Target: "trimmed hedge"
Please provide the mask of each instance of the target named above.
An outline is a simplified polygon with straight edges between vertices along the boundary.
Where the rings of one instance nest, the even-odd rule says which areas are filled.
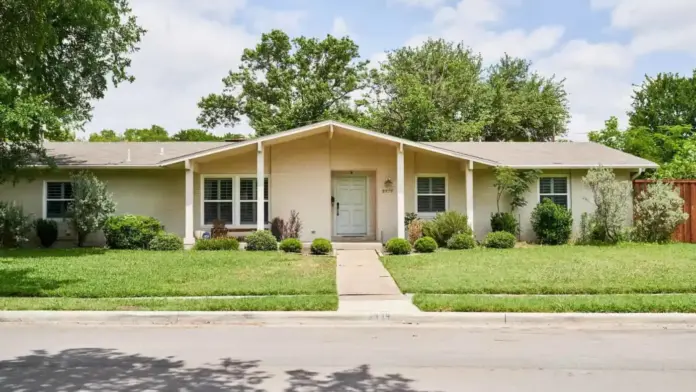
[[[302,244],[300,240],[295,238],[288,238],[281,241],[279,246],[280,250],[289,253],[302,253]]]
[[[147,249],[153,238],[165,228],[159,221],[151,216],[130,215],[112,216],[107,219],[103,230],[106,240],[107,246],[112,249]]]
[[[396,255],[405,255],[411,253],[412,248],[410,243],[406,239],[398,238],[391,238],[385,245],[387,252]]]
[[[327,255],[331,253],[333,249],[331,243],[328,239],[320,238],[316,238],[312,243],[310,249],[312,254],[319,255]]]
[[[431,237],[422,237],[417,240],[414,244],[414,248],[417,252],[422,253],[431,253],[437,250],[438,246],[436,241]]]
[[[502,249],[510,249],[515,247],[516,241],[516,237],[512,234],[508,232],[502,231],[497,232],[492,232],[487,234],[485,241],[485,245],[487,248]]]
[[[239,241],[235,238],[214,238],[210,239],[201,239],[197,240],[194,246],[193,250],[206,251],[234,251],[239,250]]]
[[[176,251],[184,249],[183,239],[174,233],[160,232],[150,241],[148,248],[153,251]]]
[[[261,231],[256,231],[246,237],[246,242],[247,244],[245,249],[248,251],[278,251],[278,243],[275,237],[271,232],[266,230]]]
[[[455,234],[447,243],[447,248],[450,249],[455,250],[472,249],[476,247],[476,243],[472,235],[468,234]]]

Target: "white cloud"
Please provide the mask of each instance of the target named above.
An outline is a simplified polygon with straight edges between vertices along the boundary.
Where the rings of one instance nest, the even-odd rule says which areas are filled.
[[[401,4],[412,7],[433,8],[437,7],[445,2],[445,0],[390,0],[391,3],[397,4]]]
[[[286,21],[275,11],[266,12],[258,8],[245,10],[245,0],[209,0],[203,1],[175,0],[135,0],[131,4],[140,24],[148,30],[141,44],[141,50],[132,56],[132,66],[129,71],[136,77],[135,83],[122,85],[108,91],[104,100],[96,102],[92,120],[86,127],[86,132],[95,132],[105,128],[122,131],[127,128],[148,127],[153,124],[163,125],[171,134],[183,128],[198,127],[196,118],[200,112],[196,105],[202,96],[221,91],[223,86],[221,79],[238,66],[243,49],[257,44],[258,36],[244,28],[241,22],[237,24],[230,22],[239,17],[241,12],[248,11],[254,28],[266,27],[265,23],[272,25],[278,21],[286,27],[295,23],[300,12],[290,12],[290,17]],[[249,133],[253,132],[245,121],[234,128],[234,132]],[[230,129],[217,129],[215,133],[224,133]],[[262,23],[257,18],[271,17]]]
[[[331,34],[337,37],[351,36],[355,41],[355,35],[351,33],[345,20],[343,17],[336,17],[333,21],[331,32]]]
[[[308,16],[308,12],[301,10],[275,10],[259,7],[253,7],[245,11],[245,16],[251,18],[251,23],[254,30],[258,32],[266,32],[273,29],[280,29],[290,34],[298,32],[301,28],[302,24]]]

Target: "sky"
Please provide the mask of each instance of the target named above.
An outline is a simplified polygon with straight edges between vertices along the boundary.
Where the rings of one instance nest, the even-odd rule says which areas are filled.
[[[571,116],[568,139],[585,141],[587,132],[601,128],[609,116],[617,116],[625,126],[633,89],[649,75],[665,72],[691,73],[696,59],[696,1],[690,0],[267,0],[131,0],[131,5],[141,25],[148,30],[132,60],[131,72],[136,82],[110,89],[103,100],[96,102],[92,121],[85,126],[88,133],[110,128],[122,133],[127,128],[145,128],[157,123],[173,134],[181,129],[197,127],[198,101],[205,95],[222,92],[222,77],[238,67],[242,50],[256,45],[262,33],[278,27],[292,36],[349,35],[360,47],[361,56],[375,64],[385,58],[385,52],[407,45],[417,45],[430,37],[462,42],[483,56],[485,62],[494,63],[505,53],[533,61],[533,69],[543,75],[564,79],[569,96]],[[234,127],[234,133],[254,133],[247,123]],[[231,129],[217,128],[213,132],[221,134]]]

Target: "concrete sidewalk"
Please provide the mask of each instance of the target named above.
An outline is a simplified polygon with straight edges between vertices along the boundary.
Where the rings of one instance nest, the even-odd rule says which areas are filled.
[[[414,306],[409,298],[402,294],[394,280],[382,264],[374,250],[339,250],[337,254],[337,287],[339,298],[339,312],[389,313],[418,313],[419,309]]]

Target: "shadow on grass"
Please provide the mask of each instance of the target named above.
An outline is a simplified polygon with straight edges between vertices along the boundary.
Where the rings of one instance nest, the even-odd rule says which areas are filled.
[[[307,370],[297,369],[274,375],[262,370],[260,361],[243,361],[223,359],[219,364],[195,368],[185,366],[184,362],[171,357],[156,358],[137,354],[128,354],[110,349],[97,348],[67,349],[54,355],[41,349],[31,354],[0,362],[0,389],[4,391],[31,391],[38,392],[100,390],[131,392],[147,390],[152,391],[206,391],[261,392],[280,391],[277,386],[282,385],[285,392],[421,392],[410,387],[411,381],[398,374],[374,376],[368,365],[324,375]],[[271,387],[268,383],[273,383],[273,389],[265,389]]]
[[[52,248],[48,249],[6,249],[0,250],[0,263],[12,262],[12,259],[32,259],[39,258],[86,257],[105,254],[108,250],[104,248],[67,248],[63,249],[59,248],[55,249]]]
[[[11,269],[4,269],[0,263],[0,296],[7,296],[36,297],[47,296],[46,290],[55,290],[61,287],[72,284],[81,282],[83,280],[75,279],[54,279],[32,276],[33,268]]]

